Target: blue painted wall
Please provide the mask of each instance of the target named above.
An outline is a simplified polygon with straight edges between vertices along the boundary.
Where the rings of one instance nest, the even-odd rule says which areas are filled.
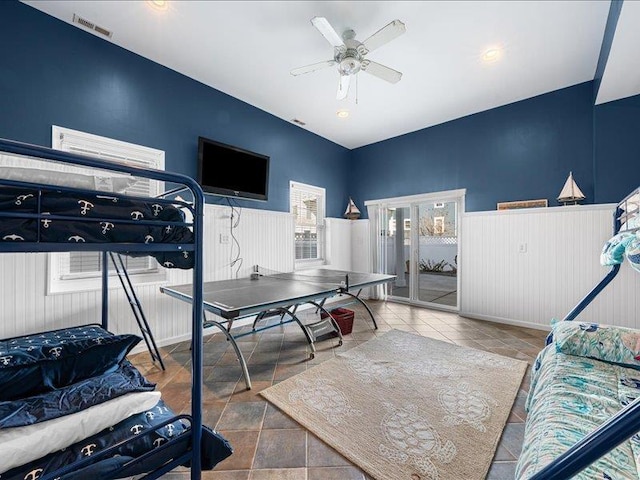
[[[165,150],[167,169],[194,176],[196,171],[197,139],[200,135],[271,156],[269,202],[242,202],[247,207],[288,211],[289,180],[327,187],[327,215],[341,217],[350,194],[362,209],[364,200],[463,188],[467,188],[466,208],[470,211],[495,209],[496,202],[544,198],[556,206],[556,198],[570,170],[590,203],[614,202],[640,183],[640,96],[593,107],[593,82],[588,82],[428,128],[351,151],[220,92],[17,2],[0,1],[0,137],[50,146],[51,125],[54,124]],[[349,164],[353,175],[344,175]]]
[[[357,173],[357,180],[350,192],[360,205],[367,200],[463,188],[467,188],[466,211],[495,210],[496,202],[547,198],[550,205],[557,205],[556,199],[570,170],[590,203],[594,200],[593,163],[593,122],[592,83],[588,82],[466,117],[357,149],[352,152],[353,171]]]
[[[596,188],[595,197],[596,203],[603,203],[616,202],[629,192],[640,185],[640,95],[623,99],[596,106],[594,117],[595,142],[594,147]]]
[[[282,211],[289,211],[289,179],[327,188],[327,215],[341,216],[348,201],[347,180],[344,173],[350,159],[350,151],[265,112],[49,16],[18,2],[0,1],[0,137],[47,146],[51,145],[51,124],[160,149],[166,151],[166,169],[195,176],[198,135],[271,156],[269,202],[241,202],[242,206]],[[209,197],[219,203],[220,197]]]

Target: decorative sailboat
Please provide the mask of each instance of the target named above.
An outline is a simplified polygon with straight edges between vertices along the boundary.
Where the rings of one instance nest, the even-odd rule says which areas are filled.
[[[350,196],[350,198],[344,215],[346,219],[355,220],[359,218],[361,213],[353,201]]]
[[[586,198],[582,191],[579,188],[574,180],[571,171],[562,189],[558,198],[558,201],[563,203],[565,205],[571,204],[575,205],[579,201],[583,200]]]

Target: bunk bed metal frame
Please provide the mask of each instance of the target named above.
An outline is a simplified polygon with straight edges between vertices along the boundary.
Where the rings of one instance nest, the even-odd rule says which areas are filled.
[[[640,431],[640,396],[612,417],[530,478],[530,480],[568,480],[628,439]],[[620,264],[615,264],[600,282],[564,317],[561,321],[573,321],[604,289],[616,277],[620,270]],[[640,198],[640,187],[629,194],[617,205],[613,215],[613,235],[619,234],[623,223],[629,219],[630,213],[627,205],[632,197]]]
[[[180,203],[193,211],[193,223],[165,222],[167,224],[193,228],[194,243],[52,243],[23,241],[19,242],[0,242],[0,252],[52,252],[93,251],[102,252],[102,327],[108,329],[108,278],[107,257],[110,252],[125,253],[130,251],[141,252],[192,252],[194,259],[193,275],[194,299],[192,306],[192,359],[191,416],[187,418],[191,425],[190,432],[176,438],[175,442],[184,441],[184,435],[190,435],[190,447],[183,454],[144,476],[150,479],[158,478],[178,466],[189,463],[191,467],[191,480],[201,479],[202,401],[203,330],[202,326],[203,308],[203,231],[204,195],[199,185],[191,178],[184,175],[107,162],[84,156],[4,139],[0,139],[0,154],[4,153],[120,173],[183,186],[179,191],[189,190],[193,197],[193,205],[154,197],[153,202]],[[50,185],[0,179],[0,185],[41,189],[45,188],[78,193],[97,193],[93,191]],[[27,214],[23,213],[0,212],[0,218],[35,218],[39,229],[43,213],[38,208],[38,213]],[[150,452],[124,466],[129,468],[154,454]],[[49,215],[47,219],[75,220],[71,217]],[[53,472],[41,478],[46,480],[58,477],[59,472]],[[62,470],[68,472],[77,467],[73,465]],[[121,223],[134,223],[121,220],[117,220]],[[138,224],[148,223],[138,220]],[[139,200],[143,197],[131,197]]]
[[[133,315],[138,325],[144,341],[151,356],[152,362],[157,362],[163,371],[166,369],[150,326],[148,322],[140,300],[136,292],[121,254],[118,253],[108,252],[111,261],[131,309]],[[103,265],[106,261],[103,257]]]

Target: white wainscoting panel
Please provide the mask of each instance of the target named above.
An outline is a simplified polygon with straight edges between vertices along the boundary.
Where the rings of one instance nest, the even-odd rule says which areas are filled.
[[[100,321],[101,315],[101,291],[50,295],[46,295],[47,254],[1,253],[0,258],[0,338]],[[248,209],[242,209],[234,234],[238,241],[242,263],[231,266],[231,260],[237,256],[238,248],[231,236],[231,208],[208,204],[205,209],[205,280],[216,280],[248,275],[255,264],[277,271],[292,271],[294,267],[294,217],[287,213]],[[169,344],[188,337],[191,329],[191,310],[189,305],[159,293],[160,283],[136,286],[136,292],[140,299],[150,325],[159,344]],[[117,279],[113,277],[110,281],[110,330],[119,333],[137,333],[138,329],[124,294]],[[168,284],[191,283],[192,271],[170,270]],[[234,222],[238,220],[236,208]]]
[[[351,260],[352,270],[358,272],[372,272],[371,239],[369,219],[353,220],[351,226],[352,230],[351,237]],[[361,296],[364,298],[372,298],[372,292],[373,288],[368,288],[363,290]],[[383,287],[374,287],[378,290]]]
[[[612,234],[612,216],[615,205],[586,205],[522,210],[466,213],[463,217],[461,272],[461,315],[545,329],[553,318],[561,319],[602,279],[609,269],[600,265],[599,256],[603,244]],[[640,287],[640,276],[624,263],[617,277],[578,318],[585,321],[640,328],[639,302],[636,297]]]
[[[371,244],[370,237],[370,227],[368,219],[363,219],[361,220],[354,220],[351,224],[352,229],[351,238],[351,263],[353,271],[362,272],[372,272],[371,252],[370,249]]]
[[[326,246],[326,263],[329,268],[340,270],[352,270],[351,266],[352,262],[351,248],[352,242],[352,220],[336,218],[325,218]]]

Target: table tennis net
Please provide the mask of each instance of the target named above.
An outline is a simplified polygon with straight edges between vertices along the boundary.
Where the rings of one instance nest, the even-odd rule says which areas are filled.
[[[349,274],[346,272],[338,272],[330,270],[320,269],[299,270],[292,272],[284,272],[270,269],[255,264],[252,269],[251,278],[268,277],[278,279],[292,281],[292,280],[301,282],[329,284],[348,289],[349,285]]]

